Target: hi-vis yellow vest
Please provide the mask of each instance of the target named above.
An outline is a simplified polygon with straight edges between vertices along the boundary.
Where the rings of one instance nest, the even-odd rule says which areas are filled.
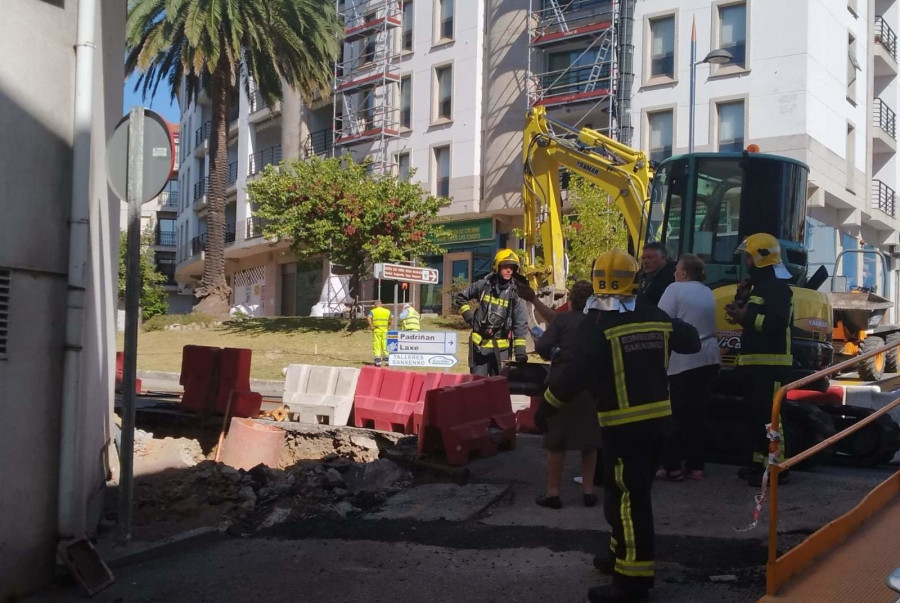
[[[409,331],[420,331],[420,314],[413,308],[406,309],[407,317],[402,322],[402,329]]]
[[[390,310],[382,306],[373,308],[370,312],[372,319],[373,327],[376,329],[387,329],[390,324],[391,313]]]

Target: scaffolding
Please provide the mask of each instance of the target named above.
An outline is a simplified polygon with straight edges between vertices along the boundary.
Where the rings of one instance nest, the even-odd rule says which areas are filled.
[[[632,78],[632,9],[634,0],[531,0],[529,4],[528,21],[529,50],[528,59],[527,98],[528,107],[539,106],[549,107],[591,103],[606,116],[605,123],[593,127],[607,135],[629,144],[631,135],[630,102]]]
[[[397,102],[400,96],[399,45],[399,33],[402,29],[402,2],[398,0],[336,0],[338,10],[343,20],[345,37],[341,57],[335,65],[333,125],[333,152],[337,155],[351,151],[356,156],[357,152],[370,160],[370,173],[376,175],[392,171],[394,167],[392,144],[400,135],[400,117]]]

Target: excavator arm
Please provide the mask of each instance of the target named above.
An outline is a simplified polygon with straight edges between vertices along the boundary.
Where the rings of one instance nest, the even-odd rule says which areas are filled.
[[[616,203],[623,215],[635,253],[639,254],[642,243],[642,231],[646,228],[651,172],[646,155],[590,128],[576,130],[547,116],[545,108],[536,106],[528,112],[524,135],[524,239],[526,250],[523,272],[537,291],[551,289],[557,299],[565,294],[566,269],[562,222],[562,194],[559,168],[564,167],[605,191]],[[543,266],[537,267],[537,249],[541,247]]]

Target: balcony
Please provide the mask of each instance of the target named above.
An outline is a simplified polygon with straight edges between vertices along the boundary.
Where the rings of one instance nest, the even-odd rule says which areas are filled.
[[[156,258],[156,271],[166,277],[166,281],[162,284],[165,286],[176,286],[177,284],[175,280],[176,262],[174,259],[170,259]]]
[[[191,239],[191,255],[197,255],[206,251],[207,241],[207,233],[203,233],[198,235]]]
[[[306,157],[317,156],[322,157],[331,155],[333,144],[334,131],[330,129],[325,130],[320,130],[309,134],[304,144],[304,150]]]
[[[887,23],[883,17],[879,16],[875,18],[874,37],[874,75],[877,77],[897,75],[897,35]]]
[[[204,197],[208,195],[209,191],[209,178],[204,177],[194,184],[193,191],[193,199],[195,202],[200,200]]]
[[[228,164],[228,168],[227,187],[230,188],[235,186],[237,180],[238,174],[238,163],[239,162],[235,161]]]
[[[249,171],[248,175],[251,176],[258,174],[267,165],[276,165],[281,161],[282,155],[282,146],[279,144],[261,150],[249,156]]]
[[[160,193],[158,197],[159,205],[161,211],[177,211],[178,207],[179,193],[178,189],[167,190]]]
[[[177,241],[175,232],[171,231],[161,231],[157,229],[155,232],[154,240],[154,244],[158,246],[174,247]]]
[[[264,111],[267,107],[262,95],[258,89],[251,87],[251,92],[248,98],[249,113],[248,120],[251,123],[257,123],[266,119],[268,115],[280,113],[281,108],[280,103],[276,103],[271,107],[269,111]]]
[[[194,147],[196,148],[207,141],[209,139],[211,132],[211,121],[206,121],[203,125],[195,130],[194,137]]]
[[[236,225],[233,221],[225,224],[225,242],[226,246],[234,243],[236,238]]]
[[[873,144],[872,148],[874,154],[895,153],[897,148],[896,135],[896,113],[880,98],[875,98],[873,102]]]
[[[871,207],[878,210],[890,218],[894,218],[895,214],[895,191],[885,183],[875,178],[872,182],[872,194]],[[873,218],[878,219],[877,213]],[[890,226],[889,222],[886,226]]]
[[[571,66],[565,69],[548,72],[537,75],[534,85],[530,87],[529,94],[533,105],[549,106],[595,100],[609,94],[611,89],[610,72],[611,63],[595,64],[596,65]]]
[[[245,239],[251,239],[261,237],[263,236],[263,228],[268,222],[266,219],[253,216],[246,220],[246,228]]]
[[[531,25],[530,38],[532,46],[545,46],[570,42],[575,39],[595,35],[612,25],[613,9],[611,0],[572,0],[554,8],[549,2],[544,2],[545,8],[534,11]]]

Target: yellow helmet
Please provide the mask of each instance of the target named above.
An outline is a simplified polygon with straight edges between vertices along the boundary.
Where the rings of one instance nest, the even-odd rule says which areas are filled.
[[[634,294],[639,266],[637,262],[632,256],[621,250],[616,248],[601,254],[594,263],[592,275],[593,292],[598,295],[607,295],[630,296]]]
[[[756,267],[759,268],[770,266],[775,266],[782,263],[780,245],[777,239],[773,235],[766,233],[756,233],[747,237],[736,250],[748,253]]]
[[[508,248],[502,249],[495,254],[493,265],[493,270],[495,273],[499,271],[500,264],[513,264],[517,272],[520,267],[520,261],[518,256],[514,250]]]

